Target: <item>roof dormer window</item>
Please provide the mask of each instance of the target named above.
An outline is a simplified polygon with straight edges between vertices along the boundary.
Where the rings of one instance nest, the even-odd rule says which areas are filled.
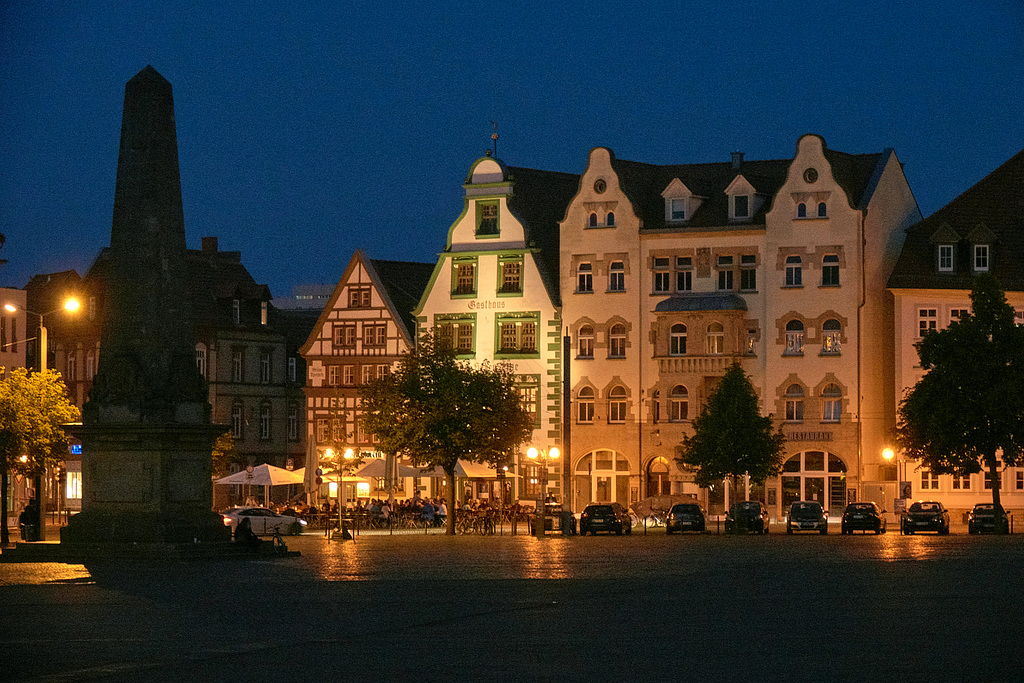
[[[664,216],[666,224],[678,224],[690,220],[700,207],[703,197],[693,194],[689,188],[678,178],[674,178],[661,194],[665,202]]]
[[[749,218],[749,195],[734,195],[732,198],[732,218],[738,220],[746,219]]]
[[[954,255],[953,245],[949,244],[942,244],[938,246],[938,268],[939,272],[953,272],[953,253]]]
[[[974,268],[975,272],[985,272],[989,270],[990,255],[989,252],[989,245],[985,244],[974,244]]]
[[[686,202],[684,198],[673,198],[668,200],[669,204],[670,220],[675,221],[685,221],[687,216],[685,209]]]

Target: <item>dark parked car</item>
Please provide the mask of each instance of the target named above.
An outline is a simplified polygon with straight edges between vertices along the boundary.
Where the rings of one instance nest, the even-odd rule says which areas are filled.
[[[669,511],[666,520],[666,534],[671,534],[677,531],[681,532],[688,531],[704,532],[706,528],[706,514],[698,503],[675,503]]]
[[[949,534],[950,515],[941,502],[933,501],[919,501],[912,504],[902,520],[902,530],[904,534],[911,534],[921,531],[934,531],[941,535]]]
[[[970,534],[985,533],[996,533],[998,528],[998,533],[1009,533],[1009,519],[1004,509],[991,503],[980,503],[975,505],[968,517],[968,530]]]
[[[769,519],[768,512],[764,504],[758,501],[745,501],[732,504],[725,518],[725,533],[743,533],[754,532],[764,534],[769,533]]]
[[[619,503],[591,503],[582,512],[579,524],[579,535],[586,535],[589,531],[593,536],[599,531],[613,531],[618,535],[625,533],[630,535],[632,528],[632,521],[628,510]]]
[[[828,523],[827,514],[820,503],[813,501],[797,501],[792,504],[789,513],[787,523],[787,534],[792,534],[796,531],[817,531],[821,534],[828,534]]]
[[[841,534],[852,534],[853,530],[873,531],[877,534],[886,533],[887,527],[884,512],[875,502],[857,502],[847,505],[841,519]]]

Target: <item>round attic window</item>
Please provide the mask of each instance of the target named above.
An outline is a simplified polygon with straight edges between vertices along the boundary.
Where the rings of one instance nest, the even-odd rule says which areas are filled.
[[[605,179],[597,179],[594,184],[594,188],[595,192],[600,193],[604,193],[607,187]]]
[[[815,183],[818,177],[818,171],[814,168],[808,168],[804,171],[803,176],[804,180],[808,183]]]

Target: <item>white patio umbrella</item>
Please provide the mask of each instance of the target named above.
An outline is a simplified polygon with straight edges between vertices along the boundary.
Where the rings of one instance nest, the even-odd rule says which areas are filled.
[[[236,485],[245,484],[267,486],[294,484],[299,484],[303,483],[304,472],[300,471],[292,471],[266,464],[262,464],[253,468],[251,478],[246,469],[215,481],[214,484],[229,485]]]

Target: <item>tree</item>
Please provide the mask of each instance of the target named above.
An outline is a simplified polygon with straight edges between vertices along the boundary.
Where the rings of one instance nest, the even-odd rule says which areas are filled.
[[[24,368],[15,368],[0,383],[0,543],[7,544],[9,540],[7,525],[7,498],[9,474],[13,472],[35,477],[39,482],[47,469],[61,463],[68,454],[69,441],[62,425],[79,420],[79,411],[68,399],[60,374],[51,370],[40,373],[31,373]],[[37,482],[37,498],[41,503],[43,492]]]
[[[684,436],[681,443],[682,455],[676,460],[685,465],[696,468],[695,482],[703,488],[726,477],[736,478],[747,474],[755,482],[762,482],[781,471],[783,447],[785,438],[782,432],[773,430],[773,416],[763,417],[760,412],[758,395],[739,364],[733,364],[694,422],[694,436]]]
[[[1024,328],[1015,324],[1013,307],[1007,302],[1003,291],[993,276],[984,274],[976,279],[971,294],[972,312],[943,330],[927,335],[916,346],[922,368],[927,372],[901,401],[898,417],[897,441],[908,457],[919,460],[934,473],[966,475],[986,469],[991,477],[993,504],[1000,505],[999,460],[1007,467],[1024,463]]]
[[[235,463],[241,463],[242,459],[234,448],[233,434],[230,430],[217,437],[212,448],[212,473],[214,478],[219,478],[227,476],[231,473],[231,465]]]
[[[507,460],[516,449],[530,438],[533,430],[533,418],[522,408],[511,367],[485,364],[477,367],[458,361],[452,349],[436,343],[430,333],[420,339],[415,350],[402,358],[396,372],[366,385],[360,391],[363,426],[369,432],[375,434],[384,453],[407,457],[417,466],[428,467],[440,466],[446,473],[448,501],[447,534],[454,534],[456,517],[455,492],[455,469],[459,459],[496,465]]]

